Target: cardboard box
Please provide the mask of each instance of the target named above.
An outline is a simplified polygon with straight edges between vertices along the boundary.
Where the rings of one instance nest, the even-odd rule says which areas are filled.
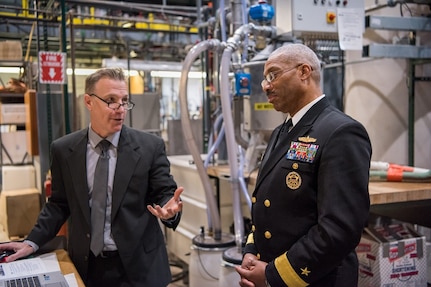
[[[4,191],[25,189],[32,188],[36,188],[36,168],[32,165],[18,165],[14,166],[2,166],[2,192]]]
[[[27,149],[27,142],[26,131],[22,130],[10,132],[2,132],[0,136],[1,136],[1,142],[3,146],[2,153],[2,165],[13,164],[27,164],[32,162],[32,157],[28,154]]]
[[[16,60],[21,61],[23,58],[23,54],[21,42],[19,41],[7,40],[9,41],[0,41],[0,60]]]
[[[28,234],[36,222],[38,216],[40,211],[40,192],[34,188],[32,189],[2,191],[0,194],[0,222],[3,226],[9,238],[14,237],[23,237]]]
[[[0,104],[0,119],[2,124],[25,124],[26,120],[26,113],[25,104]]]
[[[359,279],[358,286],[362,287],[427,287],[427,273],[426,242],[425,237],[419,234],[414,230],[405,224],[400,223],[391,225],[366,229],[356,250],[359,261]]]

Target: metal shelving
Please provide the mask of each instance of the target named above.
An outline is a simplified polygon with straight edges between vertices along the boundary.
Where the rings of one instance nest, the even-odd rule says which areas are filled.
[[[26,130],[25,115],[25,110],[24,113],[24,117],[15,119],[8,118],[4,113],[7,109],[14,114],[19,114],[23,107],[16,104],[24,104],[25,93],[15,93],[11,91],[4,90],[0,92],[0,102],[2,114],[0,120],[0,144],[1,148],[0,157],[0,169],[6,165],[20,165],[33,164],[33,159],[24,148],[27,149],[25,135],[21,132]],[[5,67],[20,68],[19,73],[15,78],[22,80],[26,84],[27,88],[31,88],[32,84],[31,73],[28,68],[30,64],[24,61],[4,60],[0,60],[0,68]],[[8,133],[8,139],[5,138],[5,133]]]
[[[406,59],[408,67],[408,155],[408,166],[414,166],[414,140],[415,132],[414,128],[415,116],[415,83],[419,81],[431,81],[431,77],[421,76],[416,76],[416,70],[417,66],[431,63],[431,47],[427,46],[421,46],[417,34],[419,32],[431,32],[431,23],[427,17],[405,17],[367,16],[365,20],[365,27],[371,29],[394,30],[409,31],[409,43],[403,44],[384,44],[374,43],[363,47],[363,57],[381,57]]]

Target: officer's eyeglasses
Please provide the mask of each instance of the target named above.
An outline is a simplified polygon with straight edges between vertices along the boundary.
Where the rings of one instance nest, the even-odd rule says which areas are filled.
[[[268,74],[264,75],[264,78],[261,83],[262,88],[263,88],[268,84],[270,84],[278,78],[283,74],[291,71],[298,68],[303,65],[305,65],[302,63],[297,65],[292,68],[287,70],[283,70],[275,72],[269,72]]]
[[[131,110],[134,106],[135,105],[133,102],[129,101],[121,103],[113,102],[109,102],[100,97],[95,94],[89,94],[90,96],[94,96],[100,100],[107,104],[108,108],[112,109],[113,110],[117,110],[121,107],[122,107],[126,110]]]

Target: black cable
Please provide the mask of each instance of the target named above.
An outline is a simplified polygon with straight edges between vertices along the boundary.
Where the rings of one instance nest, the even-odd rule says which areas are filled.
[[[186,269],[185,271],[184,266],[185,265],[181,262],[176,260],[172,260],[168,263],[171,267],[175,267],[181,269],[181,271],[177,273],[173,273],[171,282],[175,282],[184,279],[188,274],[188,270]]]

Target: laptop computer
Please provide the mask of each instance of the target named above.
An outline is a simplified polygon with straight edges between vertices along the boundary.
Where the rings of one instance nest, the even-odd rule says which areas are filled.
[[[70,287],[61,271],[56,255],[53,253],[49,253],[33,258],[20,259],[9,263],[0,263],[0,287]]]
[[[64,276],[60,271],[55,271],[53,272],[49,272],[41,274],[24,276],[21,276],[17,278],[0,279],[0,287],[69,287]],[[1,274],[1,269],[0,272]]]

